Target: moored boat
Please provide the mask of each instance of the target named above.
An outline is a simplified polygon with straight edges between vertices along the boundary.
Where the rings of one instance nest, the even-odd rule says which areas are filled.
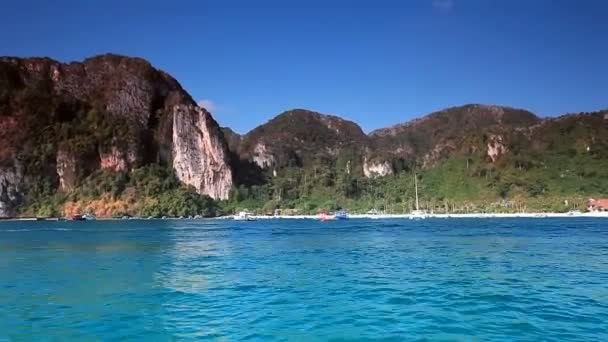
[[[339,211],[339,212],[334,213],[334,219],[337,220],[345,220],[349,219],[349,217],[347,213],[343,211]]]
[[[96,216],[95,215],[91,213],[87,213],[87,214],[82,215],[83,220],[87,220],[88,221],[92,220],[96,220]]]
[[[415,186],[415,195],[416,203],[415,201],[416,209],[417,210],[412,211],[409,216],[410,221],[411,220],[415,220],[426,219],[427,217],[427,213],[419,209],[419,201],[418,194],[417,179],[416,174],[414,174]]]
[[[378,211],[379,210],[373,209],[369,211],[368,210],[367,214],[370,219],[372,219],[376,220],[381,218]]]
[[[239,221],[255,221],[256,219],[247,212],[246,211],[242,211],[232,217],[234,218],[232,219]]]

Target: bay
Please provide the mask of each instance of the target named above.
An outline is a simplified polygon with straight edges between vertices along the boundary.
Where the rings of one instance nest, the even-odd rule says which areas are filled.
[[[545,219],[432,219],[421,221],[397,220],[354,220],[326,222],[307,220],[269,220],[249,222],[222,220],[141,220],[66,222],[0,222],[0,341],[95,341],[99,340],[144,341],[195,340],[228,341],[359,341],[372,340],[515,341],[571,341],[608,340],[608,241],[608,220],[581,218]]]

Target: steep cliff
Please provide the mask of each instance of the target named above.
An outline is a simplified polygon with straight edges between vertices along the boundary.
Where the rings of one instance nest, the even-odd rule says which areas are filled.
[[[217,124],[206,110],[199,107],[179,105],[174,107],[173,118],[173,132],[172,136],[173,144],[173,160],[172,164],[178,178],[183,182],[196,188],[198,192],[206,194],[213,198],[220,199],[227,199],[232,185],[232,172],[230,168],[230,161],[225,142]]]
[[[44,184],[45,191],[68,191],[93,172],[100,169],[124,172],[152,163],[171,165],[182,182],[193,186],[199,193],[222,199],[227,197],[228,190],[232,185],[232,175],[228,159],[228,149],[218,126],[209,113],[198,107],[177,81],[165,73],[154,68],[146,60],[108,54],[66,64],[46,58],[22,58],[0,57],[0,165],[5,165],[4,170],[16,168],[16,159],[22,164],[23,176],[18,178],[5,170],[3,178],[6,184],[2,201],[5,215],[22,200],[26,202],[41,191],[38,184]]]
[[[10,167],[0,167],[0,217],[5,217],[15,215],[15,206],[19,204],[21,199],[21,185],[23,176],[18,164]]]

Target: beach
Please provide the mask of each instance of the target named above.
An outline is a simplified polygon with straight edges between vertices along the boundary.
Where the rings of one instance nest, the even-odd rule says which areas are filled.
[[[608,218],[608,212],[568,212],[566,213],[476,213],[454,214],[438,214],[430,213],[426,214],[426,218],[439,218],[443,219],[454,218],[582,218],[586,217],[593,218]],[[349,219],[409,219],[411,214],[348,214]],[[249,218],[262,220],[271,219],[298,219],[321,220],[321,215],[250,215]],[[218,217],[217,219],[233,219],[234,215]],[[328,215],[328,220],[331,220]]]

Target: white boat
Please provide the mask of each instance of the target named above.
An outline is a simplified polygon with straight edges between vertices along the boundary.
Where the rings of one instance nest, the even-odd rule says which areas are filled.
[[[241,211],[236,215],[233,216],[233,219],[239,221],[255,221],[255,217],[252,217],[249,213],[245,211]]]
[[[415,189],[416,203],[415,201],[416,206],[416,210],[412,211],[409,216],[410,221],[411,220],[415,220],[426,219],[427,217],[427,213],[419,209],[419,200],[418,196],[417,179],[416,174],[414,174],[415,185]]]
[[[368,218],[375,220],[379,219],[381,218],[378,211],[375,209],[373,209],[367,212]]]
[[[87,213],[87,214],[82,215],[82,218],[85,220],[96,220],[96,216],[95,215],[91,213]]]

